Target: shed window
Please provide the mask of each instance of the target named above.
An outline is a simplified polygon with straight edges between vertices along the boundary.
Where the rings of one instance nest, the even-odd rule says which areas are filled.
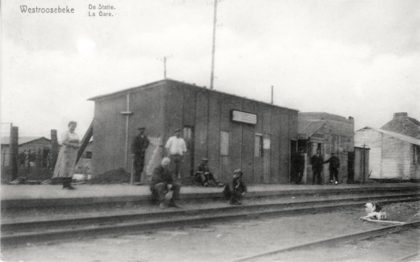
[[[271,146],[271,142],[270,137],[264,137],[263,142],[263,149],[268,150],[270,150]]]
[[[257,157],[262,157],[263,155],[263,136],[261,134],[257,134],[255,135],[255,139],[254,156]]]
[[[229,133],[224,131],[221,131],[220,134],[220,152],[221,156],[228,156],[229,154]]]
[[[183,128],[183,138],[186,140],[190,141],[192,138],[192,127],[187,126]]]

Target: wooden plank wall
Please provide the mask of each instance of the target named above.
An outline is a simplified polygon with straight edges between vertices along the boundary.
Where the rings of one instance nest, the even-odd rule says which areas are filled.
[[[296,125],[293,121],[297,122],[297,111],[273,107],[267,104],[191,86],[168,81],[164,85],[142,90],[131,90],[131,99],[130,110],[135,113],[130,117],[129,145],[137,133],[137,127],[146,126],[148,136],[161,137],[164,145],[176,128],[193,127],[194,147],[190,149],[190,154],[184,163],[183,177],[190,175],[190,167],[196,168],[203,157],[208,157],[210,167],[217,178],[222,181],[229,182],[232,177],[232,171],[236,168],[240,168],[244,171],[246,183],[288,183],[289,179],[290,151],[290,138],[296,135]],[[95,138],[93,159],[95,174],[122,167],[124,163],[125,131],[125,117],[119,113],[126,110],[126,94],[95,101],[94,140]],[[258,121],[256,125],[231,122],[231,113],[233,109],[257,114]],[[270,149],[265,149],[262,157],[254,157],[256,133],[262,134],[264,138],[270,140]],[[220,156],[220,131],[225,131],[229,133],[229,156]]]
[[[94,138],[95,142],[93,146],[94,153],[92,157],[92,165],[94,174],[100,174],[106,171],[113,170],[119,168],[124,168],[125,131],[125,118],[119,113],[125,110],[126,106],[126,96],[122,95],[111,100],[96,101],[95,106],[94,131],[95,129]]]

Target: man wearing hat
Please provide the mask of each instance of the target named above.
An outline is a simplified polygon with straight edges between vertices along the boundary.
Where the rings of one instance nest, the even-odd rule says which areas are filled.
[[[134,155],[134,168],[135,172],[134,177],[134,182],[140,183],[141,179],[141,175],[143,171],[144,166],[144,162],[146,150],[150,143],[150,142],[146,135],[145,134],[145,127],[139,127],[138,129],[139,133],[134,139],[134,140],[132,144],[132,152]]]
[[[187,151],[186,144],[184,140],[181,136],[181,129],[177,129],[174,131],[174,135],[169,138],[165,146],[167,153],[174,164],[175,165],[175,169],[174,171],[175,175],[179,180],[181,177],[180,173],[181,171],[181,166],[183,158],[183,156]]]
[[[234,171],[232,183],[231,185],[227,184],[224,189],[223,193],[226,199],[229,199],[231,205],[241,205],[240,201],[242,197],[246,192],[247,188],[245,184],[242,180],[243,172],[239,169],[235,169]]]
[[[195,174],[195,180],[201,184],[202,186],[207,187],[211,185],[218,186],[223,186],[223,184],[219,183],[214,177],[209,168],[208,163],[208,159],[206,158],[202,158],[200,165],[198,166],[197,171]]]

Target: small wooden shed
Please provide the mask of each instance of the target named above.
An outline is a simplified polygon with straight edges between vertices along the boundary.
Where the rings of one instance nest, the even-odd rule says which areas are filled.
[[[227,181],[231,179],[233,169],[240,168],[244,171],[244,177],[247,183],[289,183],[290,169],[291,141],[297,139],[297,110],[290,109],[189,84],[169,79],[163,80],[109,94],[97,96],[90,99],[95,102],[95,109],[93,125],[94,139],[92,159],[93,171],[96,175],[113,169],[122,168],[131,171],[130,146],[139,126],[144,126],[151,142],[146,154],[145,172],[149,175],[157,163],[156,159],[157,155],[162,155],[162,146],[178,127],[183,130],[183,136],[187,143],[188,151],[184,158],[182,177],[186,178],[190,176],[203,157],[208,158],[210,168],[219,180]]]
[[[420,140],[412,137],[397,133],[380,129],[370,127],[366,127],[356,131],[355,144],[360,147],[370,147],[369,158],[369,167],[370,179],[391,180],[420,180]]]

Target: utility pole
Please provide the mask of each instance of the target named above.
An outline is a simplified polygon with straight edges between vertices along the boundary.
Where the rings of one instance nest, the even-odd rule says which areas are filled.
[[[126,98],[126,110],[119,113],[122,115],[126,118],[125,125],[125,142],[124,159],[124,163],[127,171],[131,173],[130,177],[131,183],[133,180],[133,174],[131,171],[132,163],[129,167],[129,155],[128,157],[129,151],[129,123],[130,117],[133,113],[134,112],[130,111],[130,93],[127,93]]]
[[[271,89],[271,104],[273,104],[274,100],[273,96],[274,94],[274,87],[272,84]]]
[[[162,59],[158,58],[156,59],[163,62],[163,75],[164,79],[167,79],[167,62],[168,58],[172,57],[172,55],[168,56],[167,55],[162,57],[164,58]]]
[[[214,0],[214,11],[213,28],[213,32],[212,47],[212,51],[211,68],[210,87],[210,89],[213,89],[214,79],[214,70],[215,54],[215,50],[216,32],[217,14],[217,4],[218,0]]]
[[[167,58],[165,55],[163,59],[164,69],[164,79],[168,78],[167,77],[167,70],[166,66]]]

